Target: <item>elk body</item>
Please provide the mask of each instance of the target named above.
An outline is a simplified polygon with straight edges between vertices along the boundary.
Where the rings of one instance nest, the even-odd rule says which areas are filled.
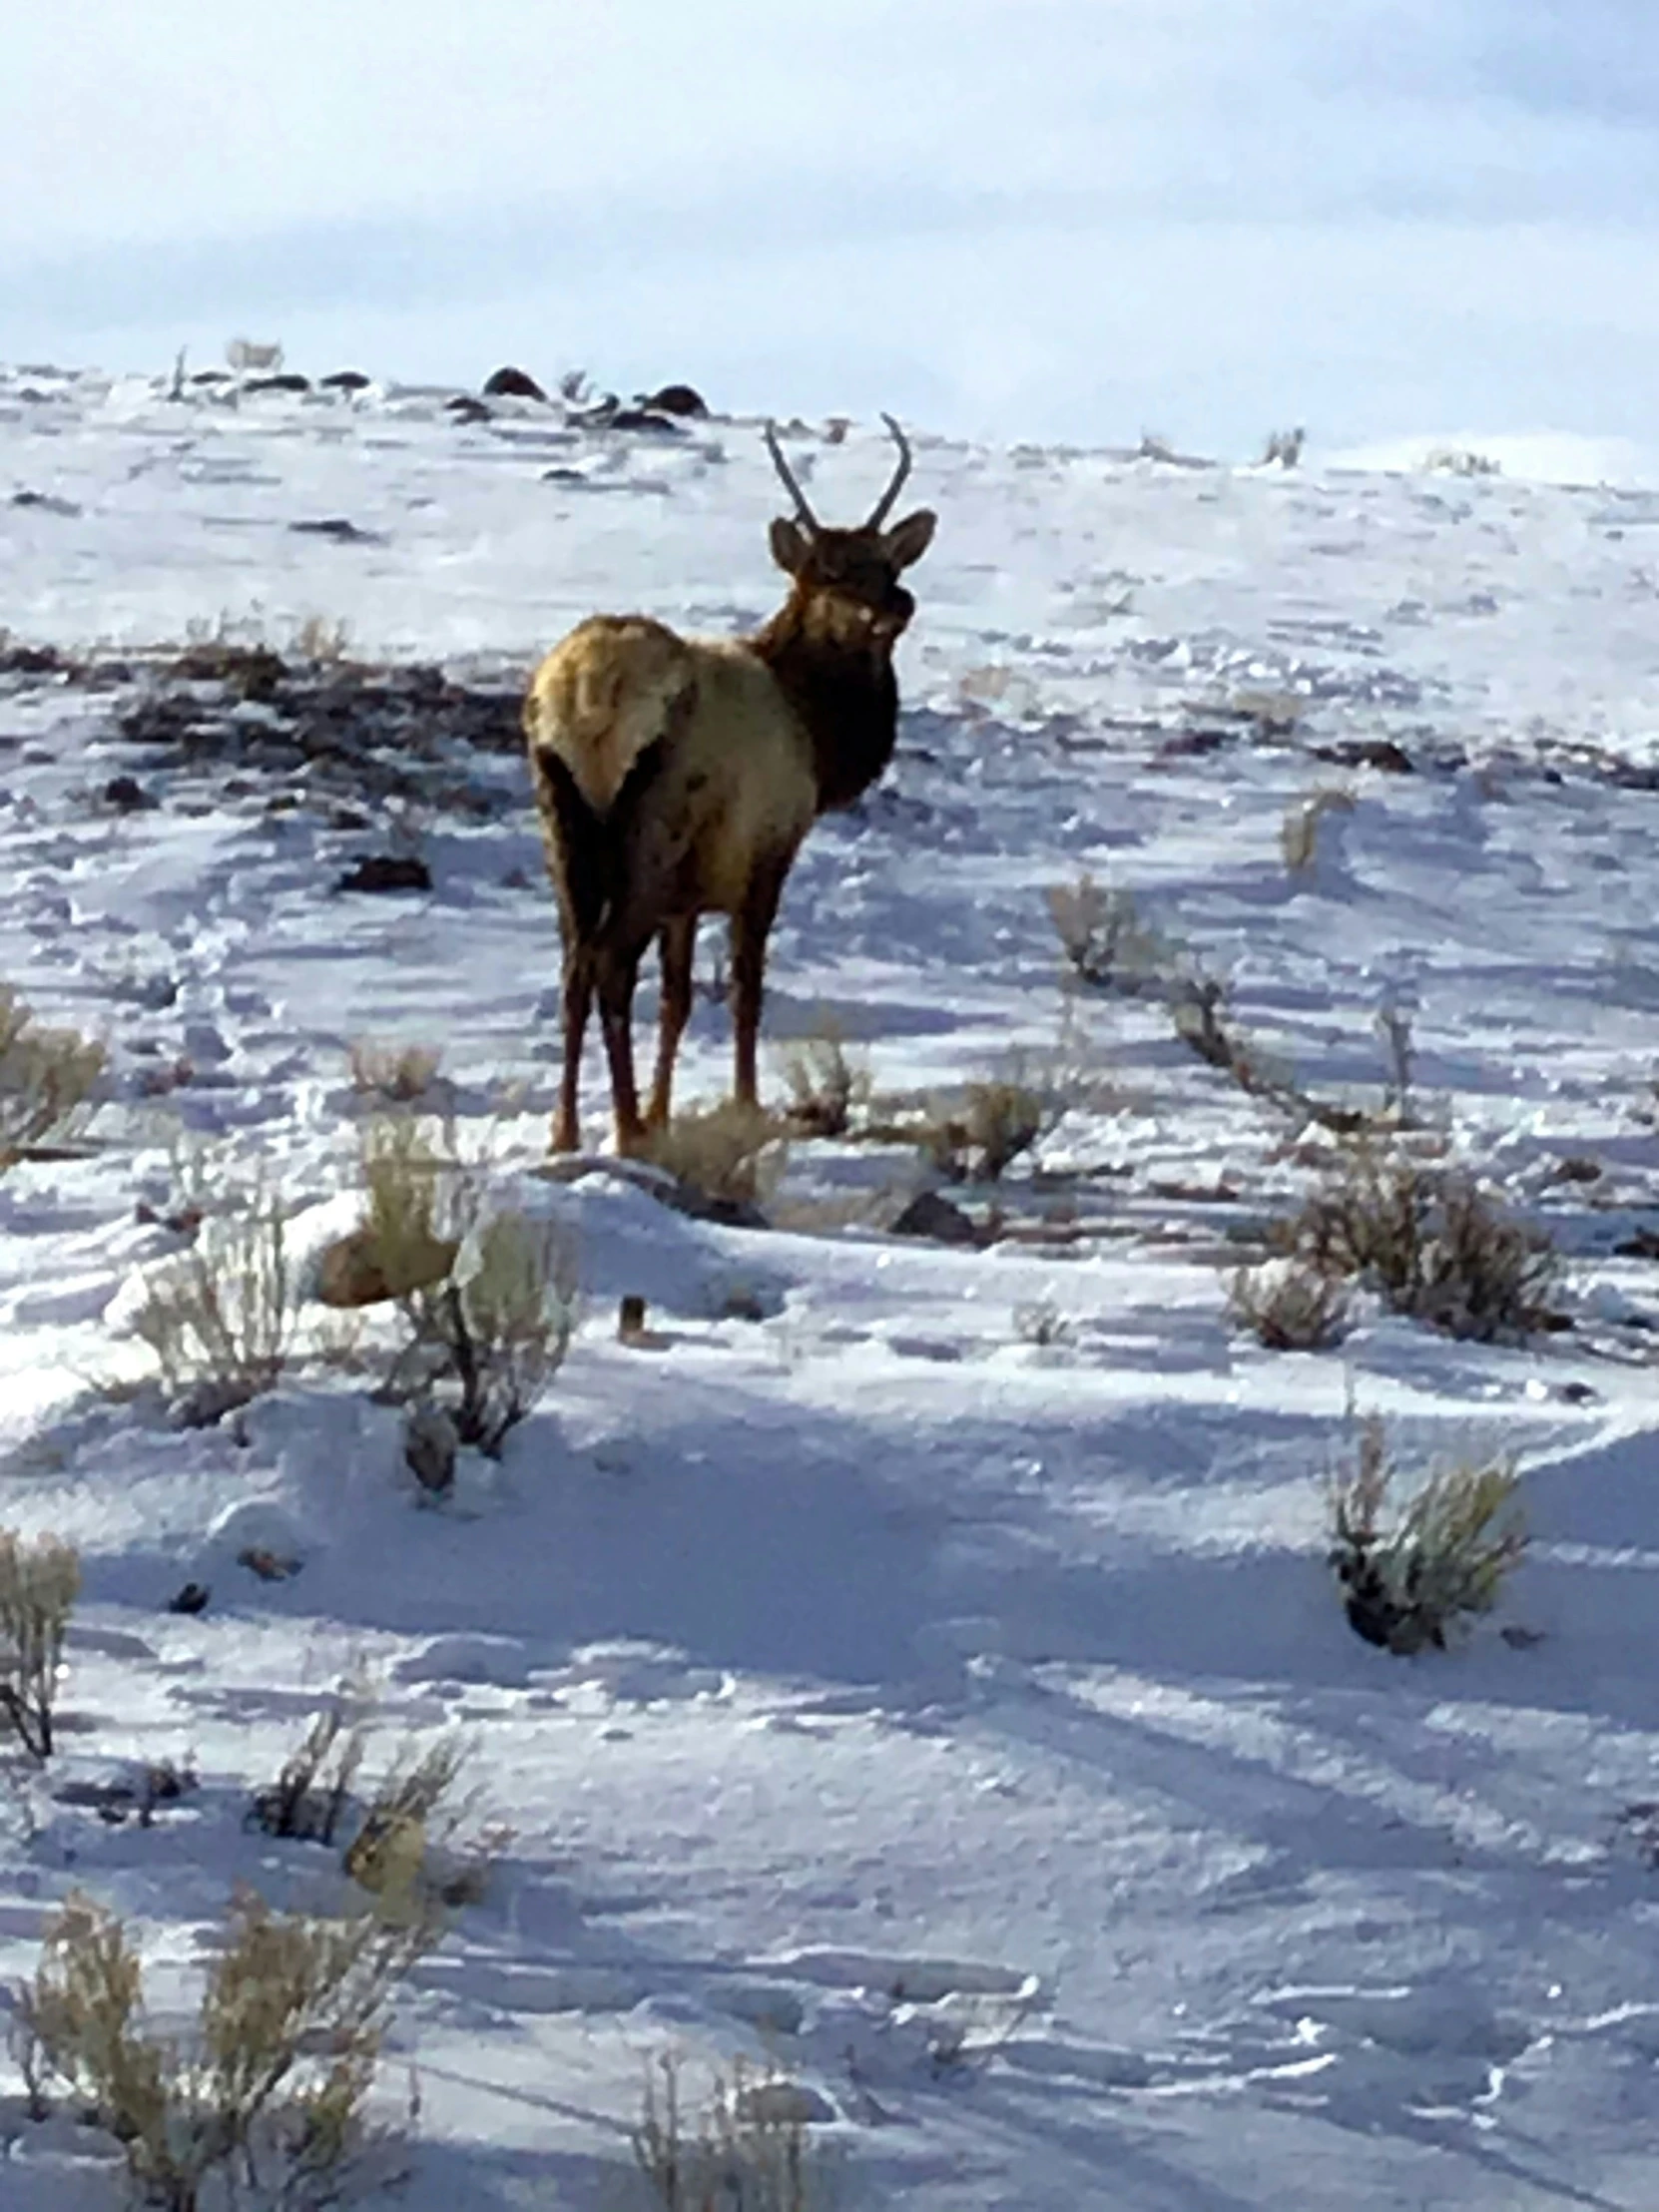
[[[767,941],[794,856],[819,813],[850,805],[884,770],[893,754],[898,709],[891,654],[915,607],[899,576],[927,550],[937,518],[925,508],[886,526],[911,460],[899,425],[884,417],[900,451],[893,478],[866,522],[850,529],[821,525],[768,427],[767,444],[797,512],[771,525],[771,552],[791,581],[785,605],[757,634],[726,640],[686,638],[647,616],[598,616],[582,622],[536,669],[523,712],[530,767],[563,935],[563,1074],[552,1144],[557,1151],[577,1148],[579,1064],[589,1013],[596,996],[609,1064],[618,1150],[632,1152],[669,1116],[675,1057],[691,1007],[695,928],[705,911],[730,915],[736,1099],[757,1103],[757,1047]],[[634,1069],[630,1012],[639,962],[654,938],[660,943],[662,978],[657,1064],[647,1111],[642,1118]]]

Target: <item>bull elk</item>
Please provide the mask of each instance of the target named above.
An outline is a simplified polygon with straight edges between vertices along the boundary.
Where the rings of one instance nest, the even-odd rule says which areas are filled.
[[[595,616],[580,623],[537,667],[523,710],[531,774],[563,935],[563,1072],[552,1147],[568,1151],[579,1146],[579,1068],[589,1011],[597,995],[611,1081],[618,1151],[634,1153],[669,1116],[675,1057],[690,1012],[695,929],[703,912],[730,915],[736,1099],[757,1104],[757,1043],[768,938],[794,856],[819,814],[850,805],[888,766],[898,722],[892,652],[915,607],[899,576],[927,551],[937,518],[924,508],[886,526],[912,461],[901,427],[883,416],[899,452],[893,476],[865,522],[850,529],[821,525],[768,424],[765,442],[796,510],[771,524],[771,553],[791,581],[784,607],[756,634],[730,639],[685,638],[647,616]],[[657,1063],[648,1108],[642,1120],[633,1059],[631,1011],[639,961],[653,938],[659,939],[662,977]]]

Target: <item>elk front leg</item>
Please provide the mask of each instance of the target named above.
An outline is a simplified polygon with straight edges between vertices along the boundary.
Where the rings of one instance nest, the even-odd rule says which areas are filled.
[[[559,1101],[552,1132],[552,1149],[557,1152],[574,1152],[580,1146],[579,1099],[580,1058],[594,990],[592,955],[583,947],[573,947],[566,950],[563,974],[563,1062]]]
[[[666,1126],[670,1118],[673,1077],[679,1045],[690,1015],[692,1003],[692,979],[697,917],[694,913],[666,923],[661,931],[660,946],[662,976],[657,1064],[645,1123],[650,1130]]]
[[[612,948],[598,962],[597,989],[603,1034],[610,1069],[617,1151],[625,1156],[642,1150],[646,1130],[641,1119],[632,1048],[632,1003],[642,945],[623,950]]]
[[[735,1096],[740,1105],[758,1106],[757,1048],[764,989],[764,972],[768,937],[777,912],[790,856],[758,869],[732,924],[732,1001],[735,1029]]]

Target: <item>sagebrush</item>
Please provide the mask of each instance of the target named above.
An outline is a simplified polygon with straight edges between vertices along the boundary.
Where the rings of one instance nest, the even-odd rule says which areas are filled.
[[[105,1064],[104,1047],[73,1029],[42,1027],[25,1001],[9,986],[0,983],[0,1172],[42,1147],[67,1142],[79,1134],[89,1114],[92,1096]]]
[[[275,1781],[255,1793],[249,1817],[253,1825],[272,1837],[333,1845],[352,1800],[352,1790],[367,1748],[370,1700],[366,1684],[359,1680],[344,1683],[311,1723],[303,1739],[284,1762]]]
[[[1280,1351],[1320,1351],[1340,1343],[1349,1326],[1349,1296],[1340,1281],[1304,1263],[1279,1261],[1253,1270],[1241,1269],[1233,1276],[1229,1289],[1229,1307],[1236,1320],[1255,1335],[1266,1349]]]
[[[1343,1591],[1349,1622],[1364,1639],[1403,1656],[1445,1647],[1470,1617],[1489,1611],[1526,1548],[1527,1539],[1518,1499],[1518,1475],[1511,1460],[1460,1463],[1432,1471],[1398,1511],[1390,1509],[1394,1475],[1381,1418],[1373,1414],[1362,1422],[1355,1464],[1330,1482],[1331,1564]]]
[[[335,2201],[346,2170],[366,2139],[366,2108],[394,1990],[438,1934],[437,1923],[395,1924],[367,1914],[337,1921],[276,1913],[252,1892],[234,1899],[192,2022],[181,2032],[163,2028],[146,2011],[143,1963],[128,1929],[111,1911],[86,1896],[73,1896],[48,1930],[37,1974],[15,1997],[20,2031],[31,2047],[31,2077],[59,2084],[120,2143],[136,2194],[163,2212],[202,2212],[246,2200],[303,2207]]]
[[[286,1212],[279,1199],[263,1188],[244,1195],[233,1210],[203,1222],[190,1251],[150,1272],[133,1330],[155,1357],[163,1384],[187,1422],[207,1424],[276,1385],[291,1346],[296,1304],[286,1248]]]
[[[667,1123],[648,1132],[640,1156],[668,1173],[683,1190],[718,1209],[744,1209],[769,1196],[780,1180],[787,1158],[787,1128],[783,1122],[759,1107],[731,1099],[706,1108],[693,1108],[675,1113]]]
[[[1326,1183],[1282,1231],[1282,1241],[1325,1273],[1358,1278],[1382,1296],[1392,1308],[1456,1337],[1484,1342],[1514,1339],[1557,1326],[1549,1300],[1559,1278],[1559,1259],[1545,1234],[1514,1217],[1496,1196],[1459,1170],[1365,1143],[1344,1147]]]
[[[510,1430],[525,1417],[565,1357],[576,1321],[576,1265],[568,1237],[557,1224],[506,1211],[482,1222],[463,1247],[455,1273],[436,1285],[413,1292],[402,1304],[412,1335],[398,1363],[401,1392],[432,1401],[448,1417],[458,1441],[498,1455]]]
[[[810,2102],[792,2077],[775,2064],[758,2070],[738,2059],[729,2074],[716,2070],[707,2100],[695,2119],[686,2113],[681,2087],[681,2065],[675,2053],[663,2053],[648,2067],[642,2115],[632,2134],[636,2162],[665,2212],[824,2212],[830,2201],[830,2167],[813,2143],[805,2117]]]
[[[79,1554],[74,1546],[50,1534],[28,1543],[10,1531],[0,1531],[0,1719],[28,1754],[43,1761],[51,1756],[55,1747],[54,1722],[65,1640],[81,1582]]]

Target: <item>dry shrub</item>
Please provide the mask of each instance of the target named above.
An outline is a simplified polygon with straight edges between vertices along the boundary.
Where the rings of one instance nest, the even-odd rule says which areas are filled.
[[[1044,1095],[1015,1076],[968,1083],[960,1113],[939,1113],[915,1132],[916,1141],[929,1164],[950,1182],[994,1182],[1047,1131],[1054,1117]]]
[[[135,1332],[155,1356],[165,1387],[187,1424],[206,1425],[277,1384],[291,1343],[295,1301],[286,1252],[284,1209],[271,1194],[259,1188],[247,1195],[236,1210],[204,1223],[191,1250],[147,1276],[145,1301],[134,1322]]]
[[[1021,1342],[1035,1349],[1051,1349],[1071,1344],[1075,1335],[1073,1325],[1052,1300],[1041,1300],[1014,1308],[1013,1319],[1016,1334]]]
[[[75,1547],[50,1534],[29,1545],[12,1532],[0,1532],[0,1715],[27,1753],[41,1761],[53,1755],[56,1698],[68,1625],[80,1588],[80,1561]]]
[[[26,1003],[8,986],[0,984],[0,1172],[45,1145],[66,1143],[80,1133],[89,1115],[91,1096],[105,1065],[104,1047],[70,1028],[41,1028]]]
[[[411,1333],[389,1385],[391,1393],[429,1401],[448,1416],[459,1442],[498,1455],[510,1429],[524,1418],[566,1355],[577,1317],[576,1259],[565,1232],[555,1223],[504,1211],[475,1229],[461,1250],[455,1273],[435,1285],[413,1291],[401,1304]]]
[[[1322,1351],[1340,1343],[1349,1326],[1349,1300],[1340,1282],[1313,1267],[1293,1261],[1278,1261],[1254,1270],[1241,1269],[1234,1275],[1229,1290],[1229,1305],[1234,1317],[1268,1349],[1278,1351]]]
[[[1312,868],[1317,858],[1321,824],[1327,815],[1352,813],[1356,805],[1356,794],[1346,787],[1321,787],[1289,808],[1284,815],[1281,826],[1281,846],[1286,868],[1292,874],[1302,874]]]
[[[854,1106],[869,1095],[869,1071],[850,1062],[841,1035],[828,1023],[817,1034],[800,1039],[789,1047],[784,1060],[784,1075],[792,1097],[786,1117],[793,1130],[810,1137],[836,1138],[847,1134]]]
[[[404,1106],[420,1102],[430,1092],[443,1058],[440,1049],[419,1044],[396,1045],[359,1038],[349,1048],[350,1077],[355,1090],[378,1105]]]
[[[316,1716],[300,1744],[284,1763],[275,1782],[256,1793],[249,1816],[251,1823],[268,1836],[333,1845],[366,1751],[369,1716],[369,1695],[363,1681],[343,1682],[331,1703]]]
[[[1314,1195],[1286,1232],[1294,1247],[1326,1273],[1358,1277],[1381,1292],[1393,1309],[1457,1337],[1483,1342],[1516,1338],[1557,1325],[1546,1301],[1558,1277],[1558,1259],[1547,1237],[1509,1215],[1497,1200],[1465,1175],[1368,1145],[1348,1147],[1328,1188]]]
[[[1511,1461],[1458,1465],[1434,1471],[1397,1514],[1387,1514],[1393,1475],[1381,1418],[1372,1414],[1362,1424],[1356,1465],[1330,1484],[1331,1564],[1344,1591],[1348,1621],[1364,1639],[1401,1655],[1442,1648],[1469,1617],[1490,1610],[1527,1543],[1517,1500],[1518,1476]]]
[[[121,2143],[136,2194],[167,2212],[203,2212],[207,2204],[236,2204],[245,2188],[282,2205],[318,2205],[336,2200],[348,2166],[365,2141],[365,2110],[393,1992],[438,1932],[435,1922],[399,1927],[369,1914],[339,1921],[278,1914],[246,1891],[233,1901],[222,1946],[211,1960],[197,2018],[185,2034],[162,2033],[146,2015],[142,1963],[120,1919],[85,1896],[73,1896],[47,1932],[38,1974],[17,1995],[18,2015],[40,2071],[59,2081]]]
[[[1141,920],[1133,894],[1125,888],[1102,885],[1087,871],[1072,885],[1051,885],[1045,893],[1050,915],[1064,952],[1079,978],[1089,985],[1132,996],[1163,992],[1176,961],[1174,948],[1162,934]]]
[[[300,658],[314,666],[324,665],[333,666],[345,660],[349,644],[349,624],[313,613],[305,618],[294,633],[293,650]]]
[[[676,1113],[666,1125],[648,1132],[641,1156],[673,1177],[682,1188],[718,1208],[745,1208],[771,1195],[781,1177],[787,1158],[787,1131],[783,1121],[758,1108],[730,1098],[713,1106]]]
[[[372,1118],[362,1135],[362,1170],[368,1194],[368,1219],[345,1251],[358,1293],[397,1300],[408,1332],[382,1393],[430,1407],[432,1434],[440,1413],[460,1442],[498,1453],[509,1430],[523,1418],[565,1356],[576,1319],[576,1257],[565,1232],[556,1224],[507,1210],[486,1218],[482,1168],[438,1152],[424,1124],[409,1115]],[[435,1490],[448,1487],[446,1478],[427,1485]]]
[[[373,1793],[357,1832],[342,1858],[345,1871],[360,1887],[378,1900],[382,1914],[418,1916],[432,1912],[439,1902],[449,1902],[435,1856],[452,1847],[466,1808],[445,1803],[469,1755],[465,1738],[454,1734],[439,1739],[419,1755],[411,1754],[395,1763]]]
[[[773,2064],[756,2074],[739,2058],[728,2075],[716,2071],[708,2101],[694,2124],[683,2110],[678,2057],[664,2052],[647,2071],[642,2118],[631,2133],[638,2166],[666,2212],[820,2212],[830,2200],[825,2160],[815,2150],[806,2122],[813,2103],[789,2074]]]
[[[462,1235],[478,1208],[477,1182],[458,1167],[451,1153],[439,1153],[425,1122],[406,1114],[373,1115],[363,1126],[360,1139],[361,1172],[368,1199],[367,1220],[354,1243],[359,1292],[372,1291],[375,1299],[403,1299],[442,1280],[453,1268]]]

